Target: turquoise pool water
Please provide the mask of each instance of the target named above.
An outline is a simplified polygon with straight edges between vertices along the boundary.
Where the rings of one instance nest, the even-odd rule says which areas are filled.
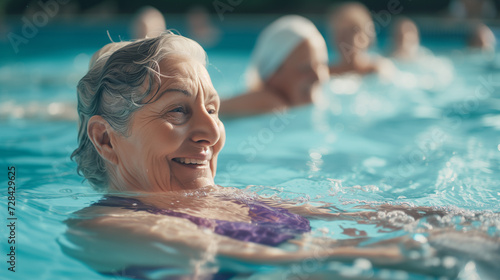
[[[438,206],[449,210],[450,214],[440,219],[432,218],[416,221],[400,213],[378,215],[387,227],[358,224],[348,221],[312,221],[313,235],[342,239],[364,236],[368,237],[366,244],[399,236],[417,236],[432,228],[447,230],[452,234],[434,244],[444,254],[429,260],[428,268],[437,263],[447,268],[446,272],[407,271],[404,267],[389,269],[373,268],[362,259],[353,263],[311,263],[305,260],[287,268],[256,267],[253,279],[286,279],[306,279],[305,273],[326,271],[335,277],[353,279],[495,279],[500,272],[500,244],[487,238],[471,239],[454,237],[453,233],[479,232],[490,238],[500,238],[500,70],[491,56],[457,51],[445,51],[437,40],[433,45],[440,58],[427,60],[419,65],[398,65],[402,72],[389,81],[351,76],[333,79],[324,85],[323,99],[319,104],[256,117],[226,121],[227,143],[220,156],[216,184],[241,188],[268,197],[277,197],[297,203],[328,204],[346,211],[356,211],[355,206],[371,205],[376,206],[385,203],[415,206]],[[53,118],[61,111],[59,103],[70,104],[75,101],[75,85],[86,70],[89,58],[103,40],[80,45],[69,42],[67,48],[47,47],[43,40],[61,30],[50,26],[15,56],[6,42],[2,43],[4,61],[0,64],[0,143],[3,191],[0,203],[5,231],[8,217],[15,217],[16,273],[9,272],[6,253],[10,250],[6,235],[2,241],[1,279],[102,279],[119,278],[100,275],[80,262],[63,254],[58,243],[66,228],[62,222],[76,211],[101,198],[75,172],[76,166],[68,157],[76,146],[77,122]],[[223,98],[232,95],[244,88],[243,72],[247,64],[251,45],[242,49],[217,48],[207,50],[210,62],[209,70],[215,87]],[[7,169],[10,165],[16,168],[15,214],[8,216]],[[78,26],[77,31],[88,36],[97,31]],[[124,31],[124,27],[118,24],[112,30]],[[250,42],[256,35],[252,33],[244,38]]]

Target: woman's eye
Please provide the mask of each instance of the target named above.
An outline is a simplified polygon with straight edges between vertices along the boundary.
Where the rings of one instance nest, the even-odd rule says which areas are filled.
[[[168,110],[163,116],[166,120],[174,124],[181,124],[187,121],[189,117],[190,112],[188,107],[183,106],[177,106],[177,107],[169,109]]]
[[[184,107],[180,106],[179,106],[169,112],[176,113],[186,113],[186,111]]]
[[[217,107],[214,105],[208,105],[206,109],[209,114],[217,114],[218,112]]]

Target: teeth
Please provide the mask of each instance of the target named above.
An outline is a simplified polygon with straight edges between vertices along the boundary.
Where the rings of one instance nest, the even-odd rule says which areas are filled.
[[[175,158],[174,161],[176,161],[180,163],[187,164],[203,165],[208,163],[208,160],[202,160],[186,158]]]

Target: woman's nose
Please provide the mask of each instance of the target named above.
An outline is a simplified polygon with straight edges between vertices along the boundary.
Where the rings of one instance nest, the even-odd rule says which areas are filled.
[[[219,141],[220,137],[219,121],[216,115],[212,115],[204,109],[203,109],[192,115],[192,134],[191,138],[193,142],[207,146],[213,146]]]

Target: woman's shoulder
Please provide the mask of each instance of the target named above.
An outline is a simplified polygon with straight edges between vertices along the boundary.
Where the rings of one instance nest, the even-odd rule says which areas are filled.
[[[187,222],[183,219],[178,217],[165,215],[159,215],[146,211],[138,211],[132,207],[125,205],[115,207],[106,204],[100,201],[73,213],[69,218],[64,221],[67,226],[71,228],[83,228],[92,229],[113,227],[114,228],[129,228],[148,227],[162,223],[166,224],[175,222],[175,224],[181,223],[189,226],[192,224]]]

